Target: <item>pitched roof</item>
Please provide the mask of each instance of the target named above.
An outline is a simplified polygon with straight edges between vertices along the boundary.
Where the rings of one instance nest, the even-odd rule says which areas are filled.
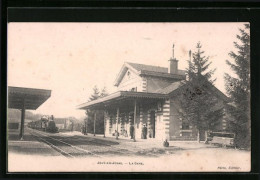
[[[185,71],[183,70],[178,70],[178,73],[176,74],[172,74],[168,73],[168,68],[164,67],[148,65],[135,63],[127,62],[125,62],[118,75],[114,84],[116,86],[119,84],[127,71],[127,69],[130,69],[136,73],[136,74],[141,75],[151,76],[167,78],[182,80],[185,79]]]
[[[175,82],[164,88],[158,90],[154,93],[167,94],[169,94],[174,92],[174,91],[178,89],[184,85],[185,85],[185,81],[177,81],[179,82]],[[219,97],[226,102],[229,102],[230,100],[226,95],[213,85],[207,81],[207,87]]]
[[[142,71],[145,72],[149,71],[152,72],[165,73],[169,74],[168,72],[168,68],[166,67],[155,66],[142,64],[127,62],[126,63],[130,65],[135,69],[138,71]],[[178,75],[185,75],[185,71],[183,70],[178,70]]]
[[[175,82],[166,87],[162,89],[157,90],[156,93],[168,94],[174,91],[184,84],[183,81],[177,81],[179,82]]]
[[[164,73],[168,73],[168,68],[158,66],[154,66],[150,65],[141,64],[126,62],[126,63],[130,65],[138,71],[143,71],[141,70],[147,71],[160,72]]]

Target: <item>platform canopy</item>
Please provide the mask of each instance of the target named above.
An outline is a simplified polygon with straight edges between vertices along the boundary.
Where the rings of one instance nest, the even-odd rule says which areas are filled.
[[[22,109],[23,108],[29,110],[35,110],[47,100],[51,95],[51,90],[39,89],[32,88],[28,88],[16,87],[8,86],[8,108],[18,109]]]
[[[126,91],[119,91],[114,93],[99,99],[88,102],[82,104],[77,106],[77,109],[82,109],[86,110],[87,109],[99,107],[103,107],[107,105],[111,105],[114,103],[120,102],[120,100],[123,104],[120,105],[127,104],[125,103],[129,100],[132,101],[136,99],[143,100],[143,99],[152,100],[165,99],[169,96],[165,94],[153,93],[142,92]]]
[[[129,110],[131,109],[133,113],[133,124],[134,128],[136,126],[137,112],[137,105],[140,103],[144,103],[149,104],[157,102],[159,100],[163,100],[168,98],[168,94],[152,93],[143,92],[129,91],[120,91],[113,93],[104,97],[91,101],[82,104],[77,106],[77,109],[85,110],[89,109],[98,110],[102,110],[115,109],[116,111],[116,126],[117,130],[116,131],[118,132],[118,126],[120,111],[123,111],[127,109]],[[94,111],[94,120],[93,125],[94,137],[95,135],[96,114],[99,112]],[[135,139],[135,130],[133,133],[133,141],[137,141]],[[118,139],[119,132],[118,134],[117,132],[116,134],[116,139]],[[104,117],[104,128],[106,123]],[[105,127],[104,129],[104,138],[105,136]]]

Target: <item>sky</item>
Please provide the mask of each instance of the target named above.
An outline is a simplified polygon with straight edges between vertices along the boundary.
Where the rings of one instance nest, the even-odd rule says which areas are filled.
[[[168,61],[172,54],[172,44],[175,43],[175,56],[179,61],[179,69],[185,70],[189,58],[188,51],[194,52],[199,41],[202,45],[202,49],[212,62],[211,68],[216,70],[214,77],[218,79],[215,83],[216,87],[225,93],[223,74],[226,73],[233,74],[225,62],[227,60],[232,60],[228,54],[231,51],[236,51],[232,42],[237,41],[236,34],[239,34],[239,28],[243,28],[243,23],[8,23],[8,67],[7,72],[8,86],[50,89],[52,93],[50,98],[34,112],[59,117],[63,117],[74,116],[78,118],[84,117],[84,110],[76,110],[76,106],[87,101],[92,93],[92,90],[95,85],[99,88],[106,87],[109,93],[115,92],[114,81],[124,62],[132,62],[157,66],[168,67]]]

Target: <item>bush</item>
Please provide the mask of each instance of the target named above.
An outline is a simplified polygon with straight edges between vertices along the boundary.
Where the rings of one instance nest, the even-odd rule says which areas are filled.
[[[250,150],[251,143],[251,139],[250,135],[242,131],[236,135],[235,142],[235,146],[240,149],[245,149]]]

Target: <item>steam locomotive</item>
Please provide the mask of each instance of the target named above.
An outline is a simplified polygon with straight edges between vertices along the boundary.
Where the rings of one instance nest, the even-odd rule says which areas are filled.
[[[50,119],[48,116],[42,116],[40,120],[36,121],[32,121],[28,123],[28,127],[34,129],[50,132],[54,132],[52,133],[58,132],[58,128],[57,128],[55,123],[54,120],[53,116],[52,115]]]

